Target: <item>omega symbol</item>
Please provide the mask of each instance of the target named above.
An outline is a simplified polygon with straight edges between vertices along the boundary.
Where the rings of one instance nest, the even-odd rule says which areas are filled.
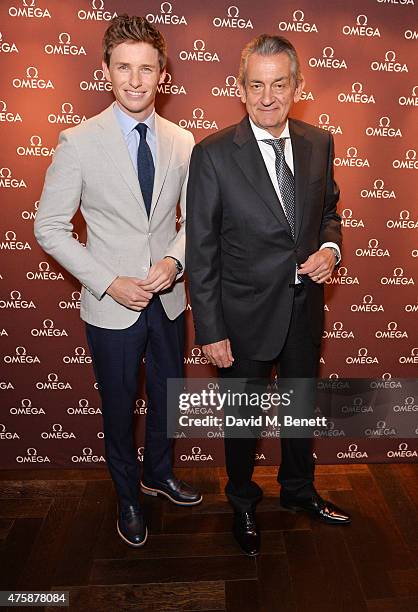
[[[385,61],[390,62],[394,62],[396,55],[394,51],[390,50],[391,51],[387,51],[385,55]]]
[[[168,2],[162,2],[160,6],[160,12],[163,14],[171,14],[172,12],[172,5]],[[168,7],[166,11],[165,7]]]
[[[357,156],[357,148],[352,146],[347,149],[347,157],[350,158],[356,158]]]
[[[205,50],[205,43],[202,39],[198,39],[194,41],[194,50]]]
[[[298,21],[300,22],[304,21],[304,12],[301,10],[295,10],[293,13],[293,21],[298,22]],[[299,15],[299,19],[298,17]]]
[[[61,44],[68,44],[71,42],[71,38],[69,33],[65,32],[61,32],[63,33],[60,33],[58,39]]]
[[[239,15],[239,10],[237,6],[233,5],[229,7],[227,13],[228,17],[235,18],[237,18]]]
[[[35,67],[31,66],[27,68],[26,73],[27,77],[30,78],[38,78],[38,69]]]
[[[332,47],[328,46],[323,48],[323,57],[326,58],[333,58],[334,56],[334,50]]]

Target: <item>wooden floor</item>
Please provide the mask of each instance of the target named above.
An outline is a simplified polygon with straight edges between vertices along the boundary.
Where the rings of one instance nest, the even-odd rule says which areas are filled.
[[[230,534],[231,511],[223,496],[225,477],[223,469],[184,468],[176,474],[198,486],[205,494],[203,504],[194,508],[175,507],[168,500],[144,498],[144,506],[150,531],[149,539],[142,550],[129,549],[118,537],[115,530],[116,504],[111,482],[103,470],[67,471],[0,472],[0,589],[69,590],[71,610],[113,611],[136,610],[153,611],[306,612],[316,611],[327,612],[410,612],[418,610],[418,472],[416,464],[390,465],[371,465],[317,466],[316,486],[319,492],[353,514],[353,524],[345,527],[323,525],[302,514],[294,514],[280,510],[278,504],[278,489],[273,468],[257,468],[255,478],[266,492],[257,512],[262,535],[262,553],[256,560],[240,554]]]

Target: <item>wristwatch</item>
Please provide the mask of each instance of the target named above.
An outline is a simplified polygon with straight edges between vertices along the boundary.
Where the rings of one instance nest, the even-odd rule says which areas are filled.
[[[169,258],[174,260],[176,265],[176,273],[179,274],[183,271],[183,267],[180,261],[175,258],[176,257],[168,256],[163,257],[165,258]]]
[[[337,263],[339,259],[339,254],[338,250],[334,247],[330,246],[331,247],[328,247],[333,253],[335,257],[335,262]]]

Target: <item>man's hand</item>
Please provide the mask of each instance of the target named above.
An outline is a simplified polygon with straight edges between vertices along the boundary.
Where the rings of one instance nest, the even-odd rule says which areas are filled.
[[[173,283],[177,275],[176,262],[171,258],[164,258],[153,265],[149,270],[148,277],[140,282],[140,285],[144,291],[148,292],[157,293],[169,288]]]
[[[220,341],[206,345],[202,345],[202,351],[204,355],[211,364],[216,366],[220,368],[230,367],[234,360],[232,353],[229,339],[225,339]]]
[[[106,291],[115,301],[126,307],[136,311],[142,311],[148,304],[153,295],[152,293],[143,289],[140,285],[141,281],[134,277],[117,277],[111,284]]]
[[[308,258],[298,269],[297,273],[300,275],[307,274],[312,280],[318,284],[322,284],[331,276],[335,266],[336,261],[334,253],[330,248],[326,247],[311,254]]]

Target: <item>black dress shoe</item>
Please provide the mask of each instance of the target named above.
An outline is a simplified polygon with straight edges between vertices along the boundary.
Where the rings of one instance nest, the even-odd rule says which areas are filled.
[[[135,547],[140,547],[146,542],[148,533],[147,530],[142,513],[139,509],[133,506],[129,506],[118,511],[117,530],[121,538],[129,545]]]
[[[331,502],[323,499],[316,491],[311,497],[305,500],[298,500],[287,498],[282,494],[280,498],[280,503],[282,507],[295,512],[300,511],[306,511],[308,512],[318,519],[328,524],[345,525],[351,523],[351,518],[349,514],[339,508]]]
[[[260,533],[257,527],[255,519],[255,514],[252,512],[242,512],[244,513],[235,512],[234,515],[233,530],[233,534],[242,551],[249,556],[255,556],[259,554],[260,546]]]
[[[199,504],[202,500],[202,495],[190,485],[174,477],[161,481],[156,481],[148,482],[147,480],[143,479],[140,484],[142,493],[153,496],[163,495],[175,504],[186,506],[191,506]]]

